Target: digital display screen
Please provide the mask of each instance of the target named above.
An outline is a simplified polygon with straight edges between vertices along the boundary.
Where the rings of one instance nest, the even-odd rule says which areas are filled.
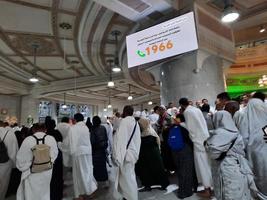
[[[198,44],[195,23],[194,16],[194,12],[189,13],[185,14],[154,26],[127,36],[126,38],[127,52],[128,64],[128,68],[130,68],[147,63],[163,59],[169,57],[177,55],[198,49]]]

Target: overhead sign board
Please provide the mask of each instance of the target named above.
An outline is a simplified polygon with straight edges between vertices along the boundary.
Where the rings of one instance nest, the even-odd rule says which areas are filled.
[[[198,49],[198,44],[195,23],[194,17],[194,13],[191,12],[186,14],[172,19],[149,28],[135,33],[127,36],[126,38],[127,52],[128,64],[128,68],[134,67],[140,65],[177,55]]]

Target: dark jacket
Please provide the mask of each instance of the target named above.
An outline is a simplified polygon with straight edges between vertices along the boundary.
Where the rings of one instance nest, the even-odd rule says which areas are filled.
[[[107,160],[106,154],[106,150],[108,146],[108,140],[106,128],[104,126],[100,125],[101,126],[93,127],[92,129],[90,138],[91,140],[92,149],[93,167],[93,172],[94,176],[97,181],[107,181],[108,179],[108,175],[106,165],[106,158]]]
[[[100,125],[100,126],[92,128],[91,137],[92,152],[93,154],[98,152],[99,151],[106,151],[106,150],[108,146],[108,140],[106,128],[104,126]]]

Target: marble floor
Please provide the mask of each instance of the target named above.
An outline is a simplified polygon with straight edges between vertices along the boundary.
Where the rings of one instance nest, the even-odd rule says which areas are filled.
[[[176,195],[176,191],[179,187],[175,184],[177,180],[176,179],[175,175],[174,175],[170,177],[171,184],[168,186],[167,190],[163,191],[157,189],[155,188],[151,190],[153,191],[147,192],[139,192],[139,199],[142,200],[179,200],[179,199]],[[109,187],[102,187],[96,191],[96,192],[93,199],[98,200],[117,200],[121,198],[115,198],[116,194],[114,194],[114,182],[110,181]],[[72,182],[70,181],[64,181],[67,186],[64,190],[64,199],[62,200],[72,200],[73,198],[73,189]],[[185,200],[205,200],[205,199],[198,197],[196,194],[191,197],[183,199]],[[6,199],[7,200],[16,200],[15,196],[13,196]]]
[[[162,191],[157,189],[152,189],[152,191],[148,192],[139,192],[139,199],[142,200],[179,200],[179,199],[176,195],[177,186],[176,184],[173,184],[169,185],[166,191]],[[115,198],[116,194],[114,194],[114,184],[112,181],[110,184],[110,187],[106,188],[98,189],[98,190],[95,194],[94,198],[92,199],[99,200],[117,200],[121,198]],[[67,194],[65,192],[66,197],[65,196],[64,200],[71,200],[73,195],[72,190],[72,185],[71,188],[66,189],[65,191]],[[204,200],[204,199],[199,197],[196,195],[193,196],[184,200]]]
[[[139,199],[142,200],[179,200],[179,199],[176,195],[177,185],[175,184],[171,184],[167,189],[166,191],[162,191],[157,189],[153,189],[152,191],[148,192],[139,192]],[[98,190],[95,194],[94,198],[92,199],[99,200],[117,200],[121,198],[115,198],[114,191],[113,183],[111,181],[111,184],[109,188],[105,188],[99,189]],[[64,191],[68,193],[66,194],[65,192],[66,198],[65,196],[64,200],[71,200],[73,195],[72,190],[72,188],[68,188],[68,189]],[[184,199],[185,200],[204,200],[204,199],[197,196],[198,195],[193,195],[192,197]]]

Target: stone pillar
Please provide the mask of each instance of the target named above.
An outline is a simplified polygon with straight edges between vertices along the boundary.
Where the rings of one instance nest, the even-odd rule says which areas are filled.
[[[217,94],[226,91],[225,79],[223,69],[231,65],[235,58],[235,49],[233,32],[230,26],[221,23],[220,19],[207,9],[206,5],[199,1],[195,1],[193,10],[194,10],[197,33],[198,41],[198,50],[193,52],[187,53],[162,64],[160,67],[161,103],[166,105],[170,102],[176,102],[182,97],[186,97],[191,100],[195,101],[205,98],[209,100],[210,104],[214,104]]]
[[[21,99],[21,119],[20,121],[22,125],[28,126],[32,123],[29,123],[29,119],[32,118],[34,123],[38,122],[38,116],[39,100],[30,95],[26,96],[23,96]]]
[[[161,65],[160,73],[161,75],[161,103],[166,105],[170,102],[178,103],[179,98],[184,97],[194,101],[204,99],[202,98],[207,98],[212,105],[215,100],[218,93],[225,91],[225,84],[223,70],[223,59],[219,57],[205,52],[200,50],[194,52],[183,55]]]

